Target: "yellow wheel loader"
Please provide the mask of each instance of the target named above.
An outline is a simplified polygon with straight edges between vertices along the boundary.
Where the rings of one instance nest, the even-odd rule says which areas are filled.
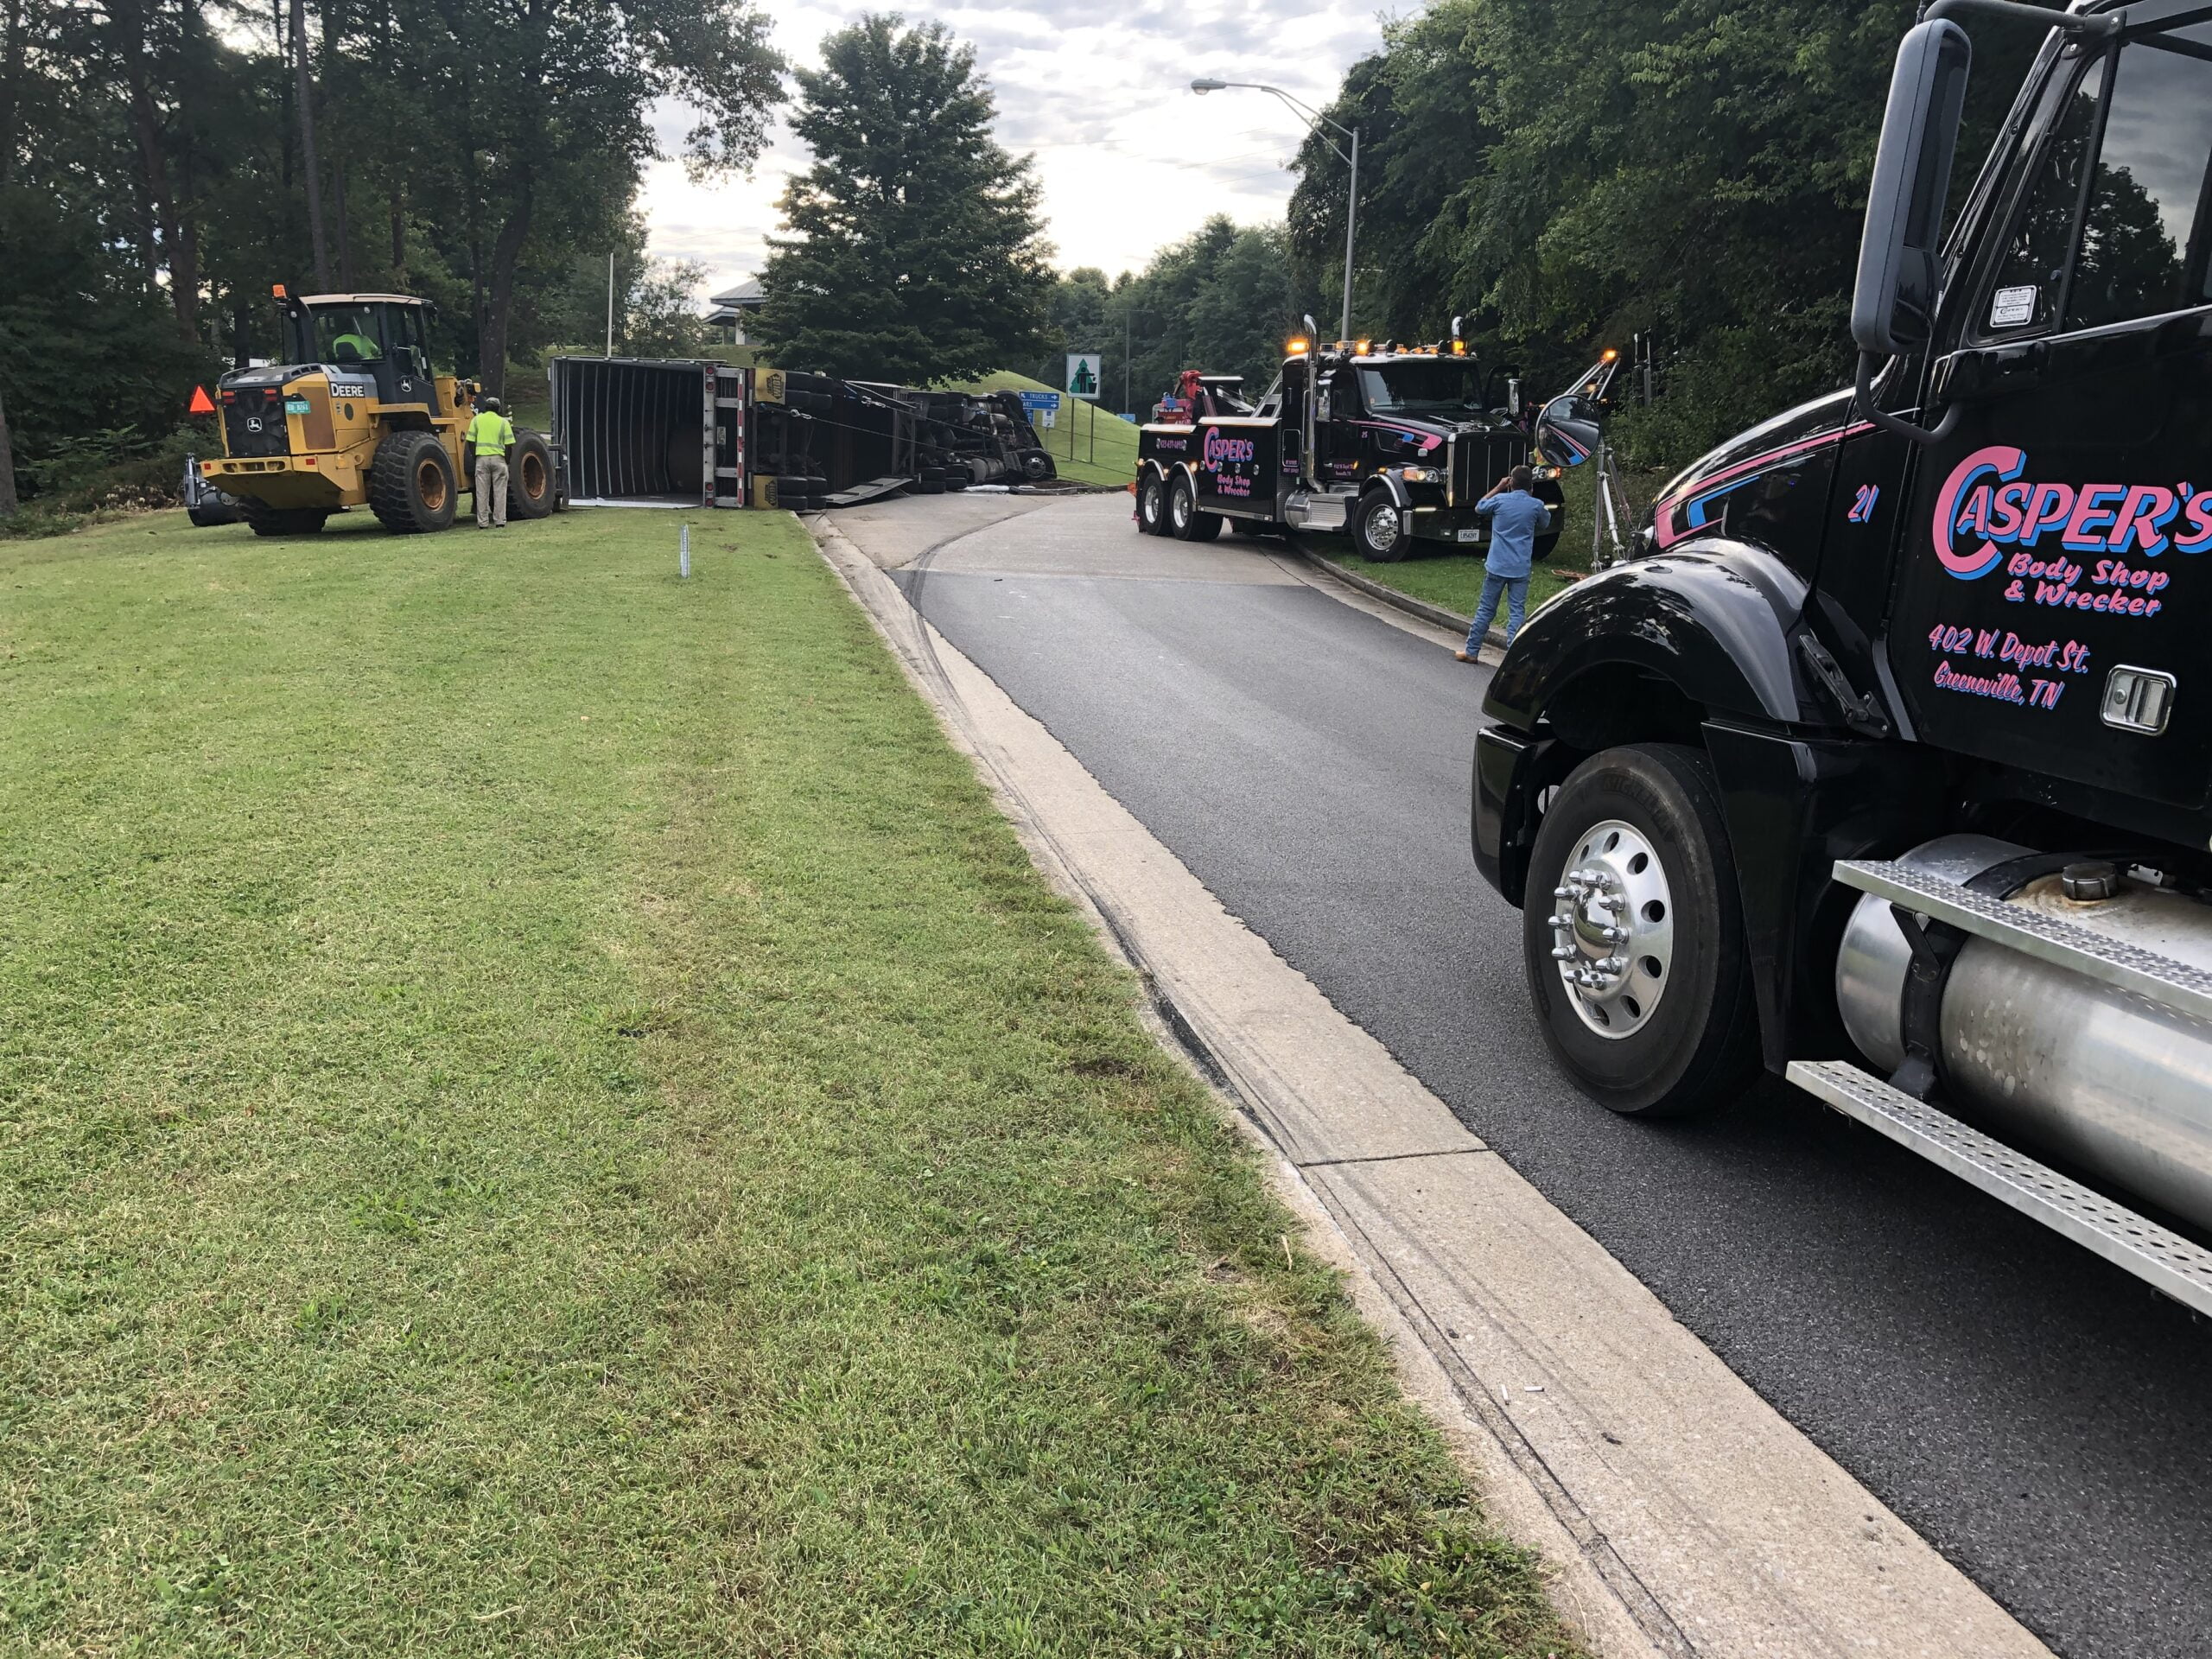
[[[205,480],[237,500],[241,514],[257,536],[316,534],[333,513],[365,505],[395,534],[442,531],[454,524],[459,496],[470,487],[463,439],[481,389],[475,384],[431,370],[427,350],[428,303],[412,296],[375,293],[292,296],[280,285],[274,291],[284,309],[288,363],[232,372],[217,384],[225,455],[200,463]],[[541,435],[518,427],[510,460],[509,512],[518,518],[540,518],[563,505],[554,452]]]

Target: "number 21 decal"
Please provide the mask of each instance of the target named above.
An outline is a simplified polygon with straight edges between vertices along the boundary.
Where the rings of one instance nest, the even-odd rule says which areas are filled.
[[[1874,485],[1864,485],[1859,487],[1854,501],[1846,518],[1849,523],[1864,524],[1871,522],[1880,493],[1880,486]]]

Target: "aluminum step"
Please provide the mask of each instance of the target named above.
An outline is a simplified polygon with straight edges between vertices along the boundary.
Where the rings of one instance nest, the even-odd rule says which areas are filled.
[[[1835,1061],[1790,1062],[1785,1075],[1790,1083],[2138,1277],[2194,1312],[2212,1315],[2212,1252],[1850,1065]]]
[[[1837,861],[1833,873],[1836,881],[2037,958],[2142,996],[2192,1017],[2212,1021],[2212,973],[2093,931],[2036,909],[1991,898],[1895,862]]]

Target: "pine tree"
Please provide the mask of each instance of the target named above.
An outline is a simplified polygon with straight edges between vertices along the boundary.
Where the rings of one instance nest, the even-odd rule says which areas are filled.
[[[802,97],[792,126],[817,157],[815,167],[793,179],[780,203],[788,234],[770,238],[761,328],[779,366],[922,385],[976,375],[1033,359],[1044,343],[1053,281],[1038,213],[1039,188],[1028,160],[1012,157],[993,139],[994,98],[975,67],[974,54],[935,22],[907,29],[895,16],[873,15],[824,40],[821,71],[798,71]]]

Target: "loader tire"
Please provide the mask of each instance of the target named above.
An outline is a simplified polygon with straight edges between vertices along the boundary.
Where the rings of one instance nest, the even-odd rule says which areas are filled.
[[[371,466],[368,491],[372,510],[387,531],[397,534],[435,532],[448,529],[454,520],[458,487],[450,456],[435,431],[414,429],[391,433],[378,446]]]
[[[537,519],[548,517],[556,506],[556,479],[552,454],[547,441],[534,430],[518,428],[510,461],[509,512],[513,518]]]
[[[276,508],[251,497],[238,499],[238,512],[257,537],[302,537],[320,534],[332,512],[324,508]]]

